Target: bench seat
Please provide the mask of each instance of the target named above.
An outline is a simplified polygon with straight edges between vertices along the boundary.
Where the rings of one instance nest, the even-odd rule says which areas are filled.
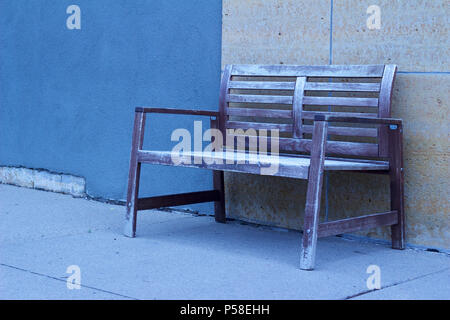
[[[273,158],[268,155],[264,156],[248,153],[232,151],[228,152],[184,152],[183,156],[186,161],[175,165],[171,157],[179,155],[170,151],[138,151],[138,161],[143,163],[187,167],[191,167],[234,172],[240,172],[256,174],[265,174],[260,168],[268,168],[275,163]],[[308,175],[310,164],[310,156],[288,155],[278,155],[277,161],[278,169],[276,173],[270,175],[303,179],[308,179]],[[324,170],[343,170],[345,171],[374,170],[378,171],[389,170],[389,161],[383,161],[337,158],[327,157],[324,162]],[[214,160],[207,163],[204,161],[194,161],[196,158],[201,160],[202,156],[207,159]]]

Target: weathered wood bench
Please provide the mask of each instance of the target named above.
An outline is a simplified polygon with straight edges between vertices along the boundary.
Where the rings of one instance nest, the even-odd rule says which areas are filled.
[[[390,118],[393,83],[397,69],[395,65],[301,66],[275,65],[227,65],[223,72],[220,90],[219,111],[190,110],[136,107],[129,175],[125,235],[135,237],[137,211],[155,208],[184,205],[203,202],[215,202],[215,218],[217,222],[226,222],[223,171],[261,174],[261,168],[268,163],[258,157],[258,152],[227,147],[226,152],[216,152],[212,157],[219,161],[209,164],[202,161],[175,164],[172,159],[172,151],[160,151],[142,150],[146,113],[160,113],[205,116],[211,118],[211,127],[220,129],[225,138],[239,138],[239,134],[229,129],[258,130],[278,130],[281,136],[276,141],[279,147],[278,170],[274,175],[308,180],[300,268],[310,270],[314,268],[317,238],[382,226],[391,226],[392,248],[399,249],[405,248],[405,220],[403,199],[402,120]],[[384,174],[390,175],[391,210],[387,212],[334,221],[319,223],[320,204],[323,175],[328,170]],[[140,169],[142,163],[203,168],[213,170],[213,182],[214,190],[144,198],[138,198]],[[245,157],[254,157],[252,162],[241,163],[224,161],[231,157],[231,161]],[[186,151],[183,155],[189,159],[203,156],[195,152]],[[256,139],[267,142],[273,141],[267,136],[259,135]],[[250,139],[248,135],[244,149],[248,148]]]

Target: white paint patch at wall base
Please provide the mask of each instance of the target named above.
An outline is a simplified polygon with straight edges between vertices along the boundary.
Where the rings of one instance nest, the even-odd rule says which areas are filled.
[[[66,174],[55,173],[40,169],[33,169],[18,167],[0,167],[0,183],[15,185],[17,186],[69,194],[75,197],[85,197],[86,184],[84,178]]]

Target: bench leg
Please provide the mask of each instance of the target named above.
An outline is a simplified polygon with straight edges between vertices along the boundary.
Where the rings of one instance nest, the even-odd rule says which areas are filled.
[[[214,202],[214,209],[215,221],[221,223],[225,223],[226,221],[225,201],[224,182],[224,171],[213,170],[213,188],[219,192],[220,196],[220,200]],[[210,121],[210,125],[211,129],[218,129],[219,127],[218,119],[214,116]]]
[[[314,269],[317,242],[320,207],[322,183],[323,179],[323,171],[318,173],[318,169],[314,180],[309,180],[307,192],[307,200],[305,208],[305,212],[303,234],[300,268],[304,270],[310,270]]]
[[[314,269],[318,232],[319,219],[321,195],[323,181],[323,177],[325,153],[325,149],[327,130],[327,122],[323,121],[315,121],[314,127],[310,166],[309,171],[308,183],[304,222],[302,248],[301,253],[300,268],[304,270],[310,270]]]
[[[136,231],[137,209],[137,202],[139,190],[140,170],[142,164],[138,162],[137,155],[137,151],[142,148],[144,128],[145,124],[145,113],[136,111],[133,132],[132,145],[128,182],[125,225],[124,230],[124,235],[130,237],[135,237]]]
[[[137,212],[137,205],[139,184],[140,172],[141,163],[137,163],[131,168],[130,166],[130,175],[133,175],[131,179],[129,179],[128,186],[128,190],[126,208],[126,221],[124,231],[124,235],[128,237],[135,237],[136,232]]]
[[[214,202],[214,206],[215,220],[216,222],[225,223],[226,221],[225,202],[224,181],[224,172],[222,171],[213,171],[213,185],[215,190],[219,191],[220,195],[220,200]]]
[[[402,126],[391,126],[389,130],[390,160],[390,186],[391,210],[396,210],[398,213],[398,224],[391,226],[392,249],[405,249],[406,241],[405,223],[404,200],[404,184],[403,167],[402,144]]]

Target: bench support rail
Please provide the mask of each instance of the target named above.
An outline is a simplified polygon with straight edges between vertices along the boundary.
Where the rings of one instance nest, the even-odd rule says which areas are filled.
[[[205,191],[186,193],[175,194],[160,196],[141,198],[138,199],[137,204],[137,210],[146,210],[158,208],[177,206],[191,204],[199,203],[216,201],[220,201],[220,195],[219,191],[215,190]]]
[[[378,227],[380,226],[393,225],[397,224],[398,218],[398,211],[390,211],[383,213],[377,213],[364,216],[357,217],[327,222],[319,224],[318,231],[318,237],[325,237],[363,230]]]

